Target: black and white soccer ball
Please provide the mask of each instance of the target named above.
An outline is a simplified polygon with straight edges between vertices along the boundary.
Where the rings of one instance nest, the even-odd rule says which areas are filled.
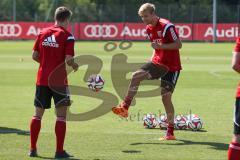
[[[150,113],[146,115],[143,117],[143,124],[145,128],[150,129],[156,128],[157,124],[158,124],[156,118],[154,114]]]
[[[103,90],[104,83],[105,83],[102,77],[100,76],[102,75],[91,75],[88,79],[87,81],[87,85],[89,89],[95,92],[97,92],[101,90],[102,88]]]
[[[175,128],[180,130],[184,130],[188,128],[188,123],[186,122],[188,122],[186,117],[183,115],[178,115],[176,116],[175,117],[174,122],[174,126]]]
[[[188,128],[194,131],[196,131],[201,130],[203,126],[203,122],[199,116],[195,114],[190,114],[188,115],[187,116],[187,120]]]

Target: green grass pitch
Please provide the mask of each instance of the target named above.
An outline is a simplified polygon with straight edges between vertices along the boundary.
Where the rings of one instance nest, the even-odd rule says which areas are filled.
[[[238,79],[237,74],[232,71],[231,66],[231,54],[234,43],[220,43],[216,44],[202,43],[184,43],[181,52],[181,56],[183,67],[174,95],[174,101],[176,113],[188,113],[190,109],[194,113],[198,114],[204,120],[204,128],[202,132],[182,131],[175,131],[178,141],[161,142],[157,139],[165,133],[158,129],[144,129],[141,120],[134,116],[149,113],[158,113],[158,110],[165,111],[161,102],[161,97],[141,98],[137,98],[137,104],[129,110],[133,118],[127,121],[117,117],[110,112],[93,120],[87,121],[67,122],[67,132],[65,144],[65,149],[75,156],[76,159],[97,160],[123,160],[127,159],[132,160],[143,160],[147,159],[156,160],[222,160],[226,159],[228,146],[232,135],[232,121],[235,90]],[[35,91],[35,81],[38,64],[33,62],[31,58],[31,50],[33,45],[33,41],[13,41],[15,42],[1,41],[0,46],[0,109],[1,113],[0,120],[0,160],[30,159],[26,156],[28,151],[29,143],[29,121],[34,111],[33,102]],[[127,50],[120,50],[119,48],[111,52],[107,52],[103,50],[105,42],[77,42],[75,47],[76,55],[94,55],[103,60],[103,68],[101,73],[106,82],[104,91],[109,92],[117,96],[112,84],[110,72],[111,61],[114,54],[123,53],[128,56],[128,62],[146,62],[151,56],[152,50],[148,42],[133,42],[133,46]],[[55,117],[53,106],[52,109],[46,112],[42,121],[42,128],[38,143],[38,150],[39,154],[42,158],[49,159],[53,158],[55,150],[55,135],[54,131]],[[82,96],[74,95],[72,98],[74,102],[70,112],[77,113],[82,113],[90,110],[97,106],[102,101],[91,98]],[[76,85],[86,86],[82,79],[87,67],[81,67],[78,72],[74,73],[69,76],[70,83]],[[148,90],[143,85],[140,90]]]

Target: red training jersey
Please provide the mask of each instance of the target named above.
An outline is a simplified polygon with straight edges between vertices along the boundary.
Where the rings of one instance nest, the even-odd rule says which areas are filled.
[[[237,38],[235,47],[233,53],[234,54],[240,54],[240,37],[238,38]],[[240,97],[240,81],[237,88],[236,97]],[[239,61],[238,63],[240,63]]]
[[[75,42],[74,36],[63,27],[54,25],[48,28],[43,29],[38,36],[35,42],[33,49],[33,51],[38,51],[40,63],[38,71],[36,84],[38,85],[45,86],[49,86],[48,81],[49,76],[59,65],[64,64],[64,68],[57,77],[62,84],[60,85],[67,85],[67,75],[65,65],[65,56],[68,55],[74,56],[74,40]]]
[[[177,33],[174,25],[168,20],[160,18],[157,23],[156,26],[147,25],[146,28],[147,35],[151,42],[155,42],[160,43],[160,42],[164,44],[172,43],[179,38],[178,33]],[[152,63],[157,64],[166,65],[164,66],[168,67],[169,71],[178,71],[182,69],[181,64],[179,50],[171,50],[155,49],[154,51],[151,59]]]

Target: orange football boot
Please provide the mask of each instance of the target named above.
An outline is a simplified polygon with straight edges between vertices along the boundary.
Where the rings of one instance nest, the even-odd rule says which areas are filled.
[[[159,138],[160,141],[167,140],[176,140],[176,136],[175,138],[173,131],[174,133],[174,128],[171,124],[171,127],[168,127],[166,133],[166,135],[162,137]]]
[[[159,138],[160,141],[169,140],[176,140],[176,137],[173,135],[166,135],[164,136]]]
[[[122,102],[120,105],[112,108],[112,112],[115,114],[121,116],[119,117],[127,118],[128,116],[128,111],[124,106],[126,105],[125,102]]]

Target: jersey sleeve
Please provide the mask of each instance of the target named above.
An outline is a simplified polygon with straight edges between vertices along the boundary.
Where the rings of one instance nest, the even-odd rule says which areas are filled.
[[[234,48],[233,52],[236,53],[240,53],[240,37],[238,38],[237,38],[235,47]]]
[[[67,37],[65,51],[65,55],[69,55],[74,56],[75,55],[74,48],[75,39],[73,35],[70,35]]]
[[[39,51],[40,41],[40,34],[39,34],[36,39],[32,50],[35,51]]]
[[[173,42],[177,40],[179,37],[178,32],[177,34],[175,26],[171,26],[167,29],[166,33],[166,37],[167,36],[169,40]]]

